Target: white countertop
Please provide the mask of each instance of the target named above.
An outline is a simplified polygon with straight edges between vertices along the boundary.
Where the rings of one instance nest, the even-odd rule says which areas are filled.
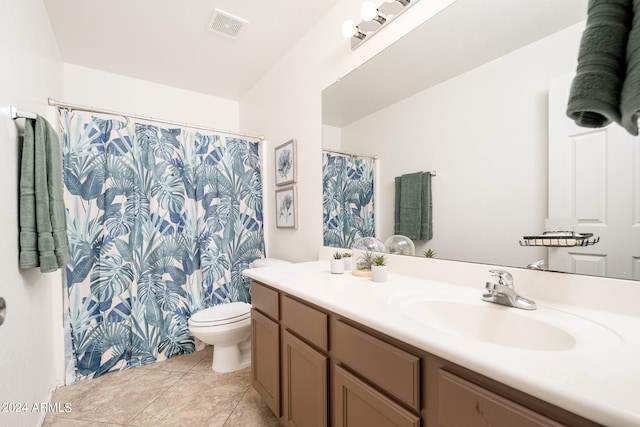
[[[330,273],[327,260],[246,270],[245,275],[384,333],[425,351],[448,360],[601,424],[611,426],[640,426],[640,317],[538,300],[538,309],[524,314],[545,321],[562,322],[563,316],[579,319],[576,326],[566,325],[577,343],[572,349],[561,351],[532,350],[502,346],[468,338],[430,327],[409,317],[403,309],[402,302],[414,298],[416,294],[447,294],[451,298],[467,301],[480,301],[483,290],[482,277],[477,280],[481,284],[477,289],[438,281],[391,273],[386,283],[376,283],[367,278],[353,276],[349,273],[335,275]],[[585,333],[579,329],[581,322],[595,322],[604,334]]]

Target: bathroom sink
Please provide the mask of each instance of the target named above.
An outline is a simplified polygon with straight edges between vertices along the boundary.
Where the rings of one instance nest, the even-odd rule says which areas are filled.
[[[530,311],[480,301],[465,301],[413,298],[409,300],[396,301],[393,305],[401,309],[402,314],[431,328],[456,335],[468,339],[516,349],[548,351],[565,351],[573,349],[579,344],[583,346],[591,343],[601,345],[616,345],[622,343],[619,335],[601,324],[557,310],[549,309],[541,309]]]

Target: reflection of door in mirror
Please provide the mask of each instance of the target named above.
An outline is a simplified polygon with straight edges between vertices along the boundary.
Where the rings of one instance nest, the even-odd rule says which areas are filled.
[[[362,237],[375,236],[374,195],[375,159],[324,150],[323,155],[323,240],[325,246],[351,248],[354,242]]]
[[[576,217],[579,223],[574,231],[581,233],[592,233],[601,239],[595,246],[549,249],[549,269],[584,274],[640,280],[640,188],[640,139],[632,136],[617,124],[595,129],[579,127],[563,113],[566,109],[573,74],[552,79],[549,95],[549,218]]]

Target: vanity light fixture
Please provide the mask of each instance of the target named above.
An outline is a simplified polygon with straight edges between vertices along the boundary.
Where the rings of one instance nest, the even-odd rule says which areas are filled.
[[[348,20],[343,23],[342,28],[342,33],[344,37],[349,38],[353,37],[359,40],[363,40],[366,36],[366,34],[360,30],[360,28],[356,25],[354,21]]]
[[[361,17],[364,21],[368,22],[373,20],[377,22],[381,25],[386,22],[386,17],[381,14],[377,6],[371,1],[367,1],[362,5],[361,10]]]
[[[361,15],[362,21],[358,24],[351,20],[345,21],[342,26],[342,33],[344,37],[351,39],[351,49],[354,49],[366,40],[370,38],[378,31],[414,4],[420,0],[386,0],[378,6],[372,1],[366,1],[361,8]]]
[[[412,1],[410,0],[386,0],[387,3],[392,3],[397,2],[401,4],[405,7]]]

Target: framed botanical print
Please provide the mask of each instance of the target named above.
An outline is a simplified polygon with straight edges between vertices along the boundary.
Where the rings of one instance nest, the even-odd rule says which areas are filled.
[[[297,166],[296,149],[296,140],[293,139],[275,148],[276,185],[278,186],[295,183],[296,181],[296,170]]]
[[[290,228],[297,229],[297,197],[295,185],[287,188],[279,190],[276,190],[276,224],[277,228]]]

